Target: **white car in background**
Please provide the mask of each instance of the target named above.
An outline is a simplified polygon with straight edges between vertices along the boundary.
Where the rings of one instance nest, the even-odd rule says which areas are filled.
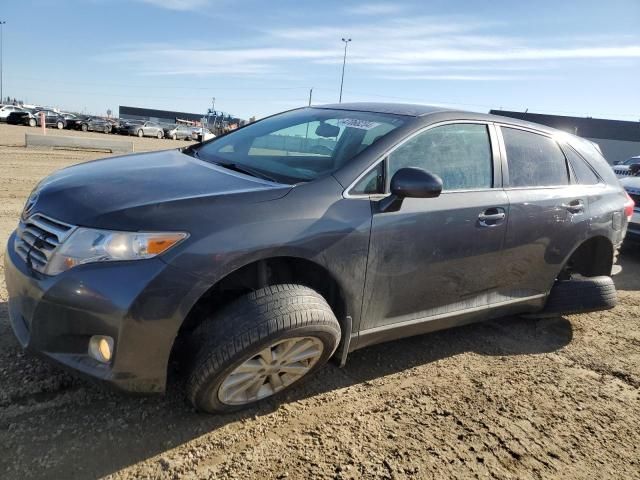
[[[613,170],[618,178],[623,178],[631,175],[630,169],[631,165],[640,164],[640,156],[635,156],[623,161],[619,162],[615,162],[613,166]]]
[[[6,122],[8,117],[10,113],[23,111],[24,109],[20,107],[12,105],[2,105],[0,108],[0,122]]]

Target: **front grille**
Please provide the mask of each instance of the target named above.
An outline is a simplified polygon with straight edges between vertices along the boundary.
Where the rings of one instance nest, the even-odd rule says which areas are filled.
[[[626,169],[614,169],[614,173],[619,176],[630,176],[631,174],[630,170]]]
[[[26,263],[30,263],[33,269],[42,273],[56,248],[69,237],[76,227],[50,218],[40,214],[34,214],[26,220],[20,220],[16,233],[17,235],[14,247],[16,252]]]

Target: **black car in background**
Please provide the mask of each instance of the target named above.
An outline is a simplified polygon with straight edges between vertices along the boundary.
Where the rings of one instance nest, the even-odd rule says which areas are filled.
[[[113,132],[123,135],[130,135],[129,131],[131,126],[137,125],[141,125],[145,122],[141,120],[120,120],[117,128],[118,129]]]
[[[54,127],[62,130],[67,124],[66,118],[60,113],[50,110],[27,110],[29,111],[17,112],[12,112],[7,118],[7,123],[15,125],[25,125],[33,127],[42,126],[42,119],[44,114],[45,127]]]
[[[32,118],[35,126],[35,118],[33,115],[33,111],[28,109],[23,109],[22,111],[18,111],[12,112],[7,116],[6,123],[13,125],[25,125],[29,126]]]
[[[102,132],[106,134],[111,133],[113,126],[111,122],[105,119],[98,117],[88,117],[81,121],[77,124],[76,129],[79,129],[85,132],[88,131],[95,131]]]
[[[63,117],[64,116],[67,123],[65,128],[71,130],[78,129],[80,123],[86,118],[86,116],[73,113],[63,113]]]

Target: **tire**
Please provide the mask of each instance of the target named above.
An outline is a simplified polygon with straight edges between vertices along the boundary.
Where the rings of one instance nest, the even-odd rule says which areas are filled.
[[[163,132],[159,131],[157,134],[157,138],[160,139],[164,138],[163,137]]]
[[[58,123],[57,121],[57,125],[56,123],[58,129],[61,130],[64,128],[64,123],[60,121]]]
[[[88,126],[87,124],[83,124],[81,125],[81,129],[83,132],[87,132],[88,130]]]
[[[109,126],[105,126],[104,129],[103,133],[107,134],[111,133],[109,132],[111,131]]]
[[[210,413],[229,412],[252,406],[266,398],[276,398],[303,379],[310,376],[327,362],[337,347],[341,336],[340,326],[330,307],[322,296],[310,288],[298,285],[282,284],[263,288],[241,297],[208,318],[195,330],[190,339],[190,350],[195,352],[186,386],[188,398],[196,409]],[[234,371],[241,366],[255,370],[248,385],[253,385],[260,390],[251,396],[244,390],[237,396],[233,396],[233,376],[239,373]],[[276,358],[281,358],[280,362],[287,361],[287,355],[280,357],[267,355],[273,362],[266,362],[264,352],[286,353],[286,349],[295,350],[301,348],[309,355],[308,359],[290,361],[282,366],[278,364]],[[281,372],[279,368],[299,370],[295,373]]]
[[[614,283],[610,276],[587,277],[575,276],[570,279],[557,281],[551,290],[544,309],[540,312],[528,315],[529,318],[546,318],[562,315],[583,313],[613,309],[617,303],[617,295]]]
[[[172,136],[172,140],[175,140],[173,141],[177,140],[177,134],[174,133]]]
[[[142,129],[139,129],[137,132],[137,136],[140,138],[142,138],[144,135],[144,133]]]
[[[32,118],[31,120],[30,118],[28,123],[30,127],[36,127],[37,125],[37,120]]]

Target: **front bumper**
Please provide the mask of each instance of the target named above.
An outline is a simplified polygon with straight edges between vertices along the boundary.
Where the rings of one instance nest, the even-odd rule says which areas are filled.
[[[30,270],[22,259],[14,251],[13,244],[15,237],[14,232],[9,239],[5,259],[5,278],[9,295],[9,316],[14,333],[23,348],[42,354],[65,366],[126,391],[150,393],[164,391],[168,361],[175,336],[182,322],[200,292],[193,277],[157,259],[82,265],[54,277],[45,276]],[[100,363],[88,355],[88,342],[92,335],[109,335],[115,340],[114,356],[109,364]]]

